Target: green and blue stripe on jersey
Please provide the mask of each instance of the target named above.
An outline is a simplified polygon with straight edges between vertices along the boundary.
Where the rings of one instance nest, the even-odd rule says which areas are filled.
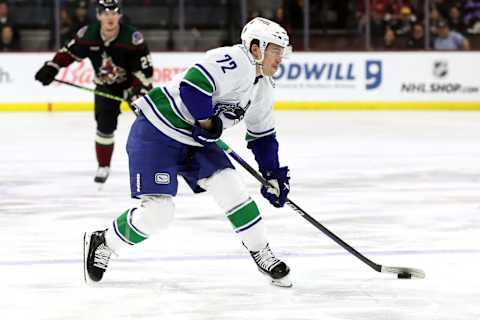
[[[186,129],[190,130],[192,126],[182,114],[171,95],[170,95],[166,87],[158,87],[149,92],[146,102],[150,104],[150,100],[154,105],[155,109],[162,115],[164,119],[168,121],[173,127],[182,129]]]
[[[181,135],[191,137],[192,121],[187,119],[182,113],[166,87],[156,87],[147,94],[143,99],[148,105],[151,110],[158,120],[164,125],[174,130]],[[196,89],[202,94],[211,97],[216,88],[215,82],[209,72],[204,67],[199,64],[197,64],[188,70],[184,77],[181,81]],[[184,101],[184,103],[189,110],[188,101]]]
[[[188,70],[181,81],[179,89],[180,96],[184,105],[185,105],[193,118],[197,120],[209,119],[213,114],[213,104],[212,97],[213,93],[216,89],[216,85],[215,82],[208,71],[204,67],[199,64],[196,64]]]
[[[168,92],[168,90],[164,87],[156,87],[147,94],[143,99],[147,104],[152,112],[161,123],[180,134],[186,136],[191,137],[191,133],[192,125],[181,112],[174,100]]]
[[[275,128],[273,128],[260,132],[256,132],[247,129],[247,134],[246,132],[245,140],[248,142],[264,137],[271,135],[273,135],[276,133]]]
[[[200,64],[196,64],[189,69],[188,69],[182,81],[190,85],[198,90],[203,93],[209,96],[212,96],[214,91],[216,91],[216,85],[214,79],[208,71]]]

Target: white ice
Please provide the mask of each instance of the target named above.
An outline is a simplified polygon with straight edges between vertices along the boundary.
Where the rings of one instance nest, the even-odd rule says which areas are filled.
[[[254,319],[455,320],[475,320],[480,318],[480,112],[276,112],[281,162],[290,166],[292,175],[290,198],[337,235],[376,263],[394,266],[422,268],[428,276],[422,280],[398,280],[394,275],[378,273],[343,249],[289,208],[275,209],[260,197],[258,183],[239,166],[239,171],[262,211],[272,249],[291,266],[292,289],[274,287],[259,273],[220,210],[207,195],[193,195],[183,183],[176,201],[176,220],[167,231],[154,236],[112,260],[103,282],[94,286],[84,285],[82,266],[82,238],[84,230],[96,230],[108,226],[114,218],[136,203],[129,196],[127,157],[124,146],[133,115],[121,115],[110,179],[100,193],[92,181],[96,166],[93,141],[95,130],[92,113],[0,113],[0,319],[189,319]],[[243,127],[226,133],[224,140],[253,165],[254,161],[243,140]]]

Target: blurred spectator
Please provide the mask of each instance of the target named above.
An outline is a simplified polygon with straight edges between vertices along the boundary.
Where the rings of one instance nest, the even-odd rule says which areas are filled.
[[[8,3],[6,0],[0,0],[0,31],[3,35],[2,29],[3,31],[3,28],[8,26],[9,30],[4,32],[7,34],[12,33],[12,39],[11,41],[18,44],[20,40],[20,35],[14,21],[13,20],[10,14]]]
[[[408,16],[412,14],[413,10],[411,5],[409,1],[403,0],[390,0],[386,2],[384,19],[387,25],[388,26],[393,27],[400,23],[402,19],[402,15],[406,15]]]
[[[408,0],[388,0],[387,2],[388,6],[387,7],[387,11],[392,14],[394,18],[398,19],[402,13],[402,9],[406,7],[410,9],[412,11],[413,6],[412,6],[410,1]]]
[[[412,9],[408,6],[403,6],[400,11],[400,14],[394,26],[397,35],[406,35],[410,33],[412,29],[412,27],[416,21],[417,20],[416,16],[412,11]]]
[[[84,0],[79,1],[77,0],[63,0],[59,15],[60,19],[60,28],[59,26],[60,35],[59,44],[61,48],[67,41],[73,38],[78,30],[91,22],[89,11],[89,7],[95,8],[96,0],[92,0],[93,5],[89,6],[89,2]],[[56,28],[55,22],[52,22],[51,25],[49,45],[49,49],[56,49],[55,44],[56,40],[55,36]]]
[[[347,23],[350,17],[350,10],[348,1],[342,1],[332,0],[330,6],[331,4],[331,11],[335,13],[335,18],[333,23],[333,27],[339,29],[346,29],[348,25]]]
[[[285,11],[287,15],[286,15],[285,19],[288,25],[290,25],[293,29],[297,30],[298,29],[303,29],[303,25],[304,23],[303,19],[304,13],[303,14],[304,8],[304,1],[302,0],[285,0],[284,3]]]
[[[470,50],[470,44],[468,40],[461,34],[455,31],[451,31],[449,27],[447,22],[442,20],[438,24],[437,28],[438,34],[434,41],[434,50]]]
[[[60,47],[66,44],[66,41],[72,39],[76,32],[74,29],[74,24],[73,19],[69,13],[68,9],[66,7],[62,7],[59,14],[60,20],[60,24],[59,28],[60,34]],[[51,23],[52,27],[50,31],[50,35],[49,46],[50,49],[59,49],[55,47],[55,39],[56,27],[55,23]]]
[[[468,31],[471,33],[475,33],[476,34],[480,33],[480,0],[467,0],[463,7],[464,19],[465,23],[469,29]]]
[[[383,36],[384,34],[385,26],[384,15],[378,11],[374,10],[371,14],[370,19],[370,29],[371,35],[375,38],[379,38]]]
[[[455,6],[451,6],[449,10],[448,22],[451,29],[451,30],[456,31],[463,34],[467,31],[467,27],[464,21],[461,13],[459,7]]]
[[[396,37],[395,33],[393,30],[393,29],[386,27],[384,35],[383,50],[397,50]]]
[[[443,18],[441,15],[439,10],[435,6],[431,8],[430,17],[430,23],[429,21],[430,27],[430,32],[432,35],[433,36],[437,36],[438,30],[437,32],[437,27],[440,21],[444,19]]]
[[[284,8],[280,6],[275,10],[274,21],[282,25],[285,23],[285,15]]]
[[[12,26],[8,25],[4,25],[1,29],[0,47],[0,51],[6,52],[9,51],[19,51],[20,49],[20,45],[18,39],[14,39],[14,30]]]
[[[410,38],[408,39],[407,44],[407,49],[414,50],[425,49],[425,33],[423,25],[419,23],[415,24],[411,32]]]
[[[255,0],[248,0],[247,5],[250,11],[259,13],[258,14],[258,16],[260,16],[264,17],[268,19],[272,19],[274,17],[276,8],[281,7],[282,5],[282,1],[280,0],[259,1]]]
[[[375,37],[379,37],[383,36],[385,27],[385,23],[384,18],[386,12],[387,0],[372,0],[371,6],[370,19],[370,26],[371,34]],[[367,21],[365,5],[365,0],[357,0],[357,19],[359,22],[359,28],[361,33],[364,33]]]
[[[465,0],[431,0],[432,2],[432,6],[436,8],[439,12],[442,17],[442,18],[447,19],[449,15],[450,8],[454,6],[461,7],[464,1]]]
[[[248,16],[247,20],[249,20],[249,21],[257,17],[262,17],[262,13],[260,11],[254,10],[252,11],[250,11]]]
[[[88,5],[86,1],[80,1],[74,11],[74,14],[72,20],[72,25],[71,30],[75,33],[82,27],[90,23],[90,20],[88,14]]]
[[[275,10],[275,14],[273,20],[279,24],[284,27],[289,34],[292,34],[293,32],[292,28],[287,21],[285,15],[285,11],[282,5]]]
[[[9,10],[8,4],[6,0],[0,0],[0,25],[4,25],[10,22],[9,19],[10,19]]]
[[[304,0],[283,0],[283,6],[285,15],[284,18],[284,24],[281,26],[286,26],[286,30],[293,35],[297,31],[303,30],[304,24]],[[294,46],[295,50],[303,50],[303,42],[300,36],[296,41],[294,36],[292,36],[290,41]]]

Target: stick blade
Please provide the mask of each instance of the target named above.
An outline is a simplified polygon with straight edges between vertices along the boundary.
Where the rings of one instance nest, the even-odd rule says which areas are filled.
[[[384,273],[403,274],[410,274],[412,278],[415,278],[422,279],[426,277],[426,275],[424,271],[420,269],[403,267],[402,267],[381,266],[381,268],[380,272]]]

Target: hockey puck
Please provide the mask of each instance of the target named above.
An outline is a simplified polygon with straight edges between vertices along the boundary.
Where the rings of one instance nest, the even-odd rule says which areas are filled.
[[[412,277],[412,275],[411,274],[406,272],[401,272],[403,273],[399,273],[397,277],[399,278],[397,279],[411,279]]]

